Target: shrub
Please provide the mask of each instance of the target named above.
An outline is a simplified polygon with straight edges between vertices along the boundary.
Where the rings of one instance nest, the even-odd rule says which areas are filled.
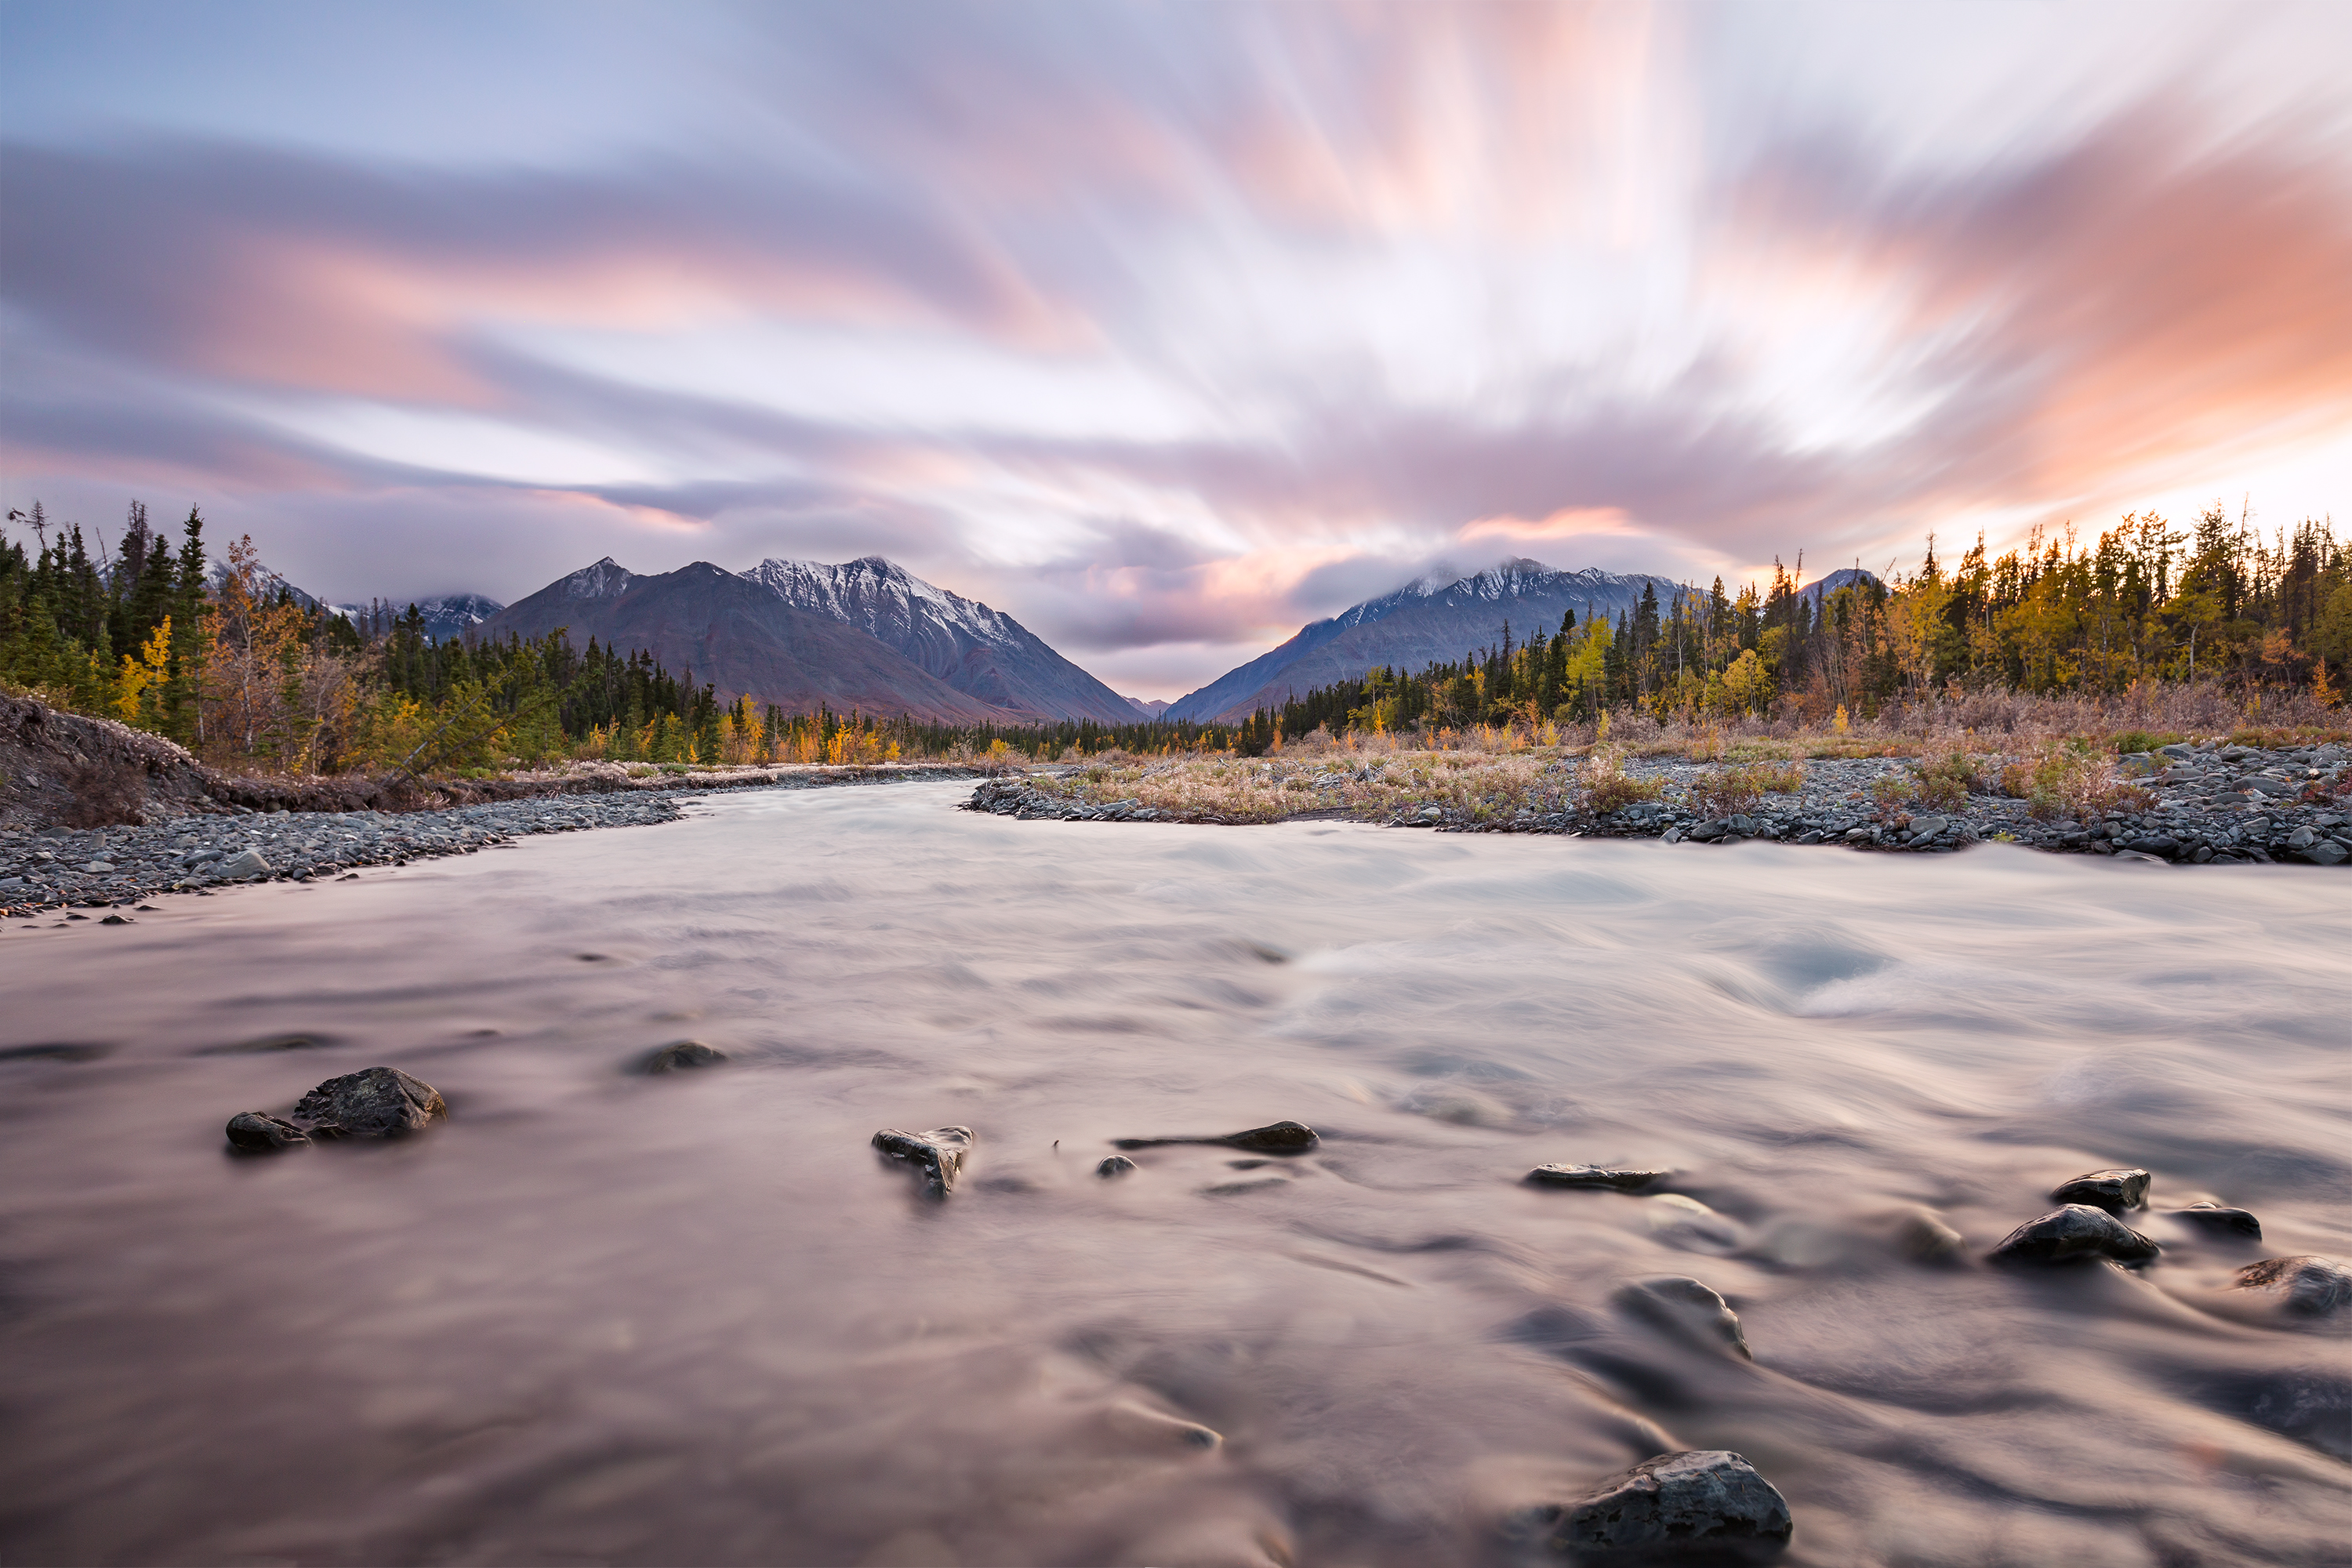
[[[2010,764],[2003,770],[2001,783],[2005,794],[2029,801],[2029,813],[2039,821],[2070,815],[2083,821],[2113,811],[2144,811],[2155,803],[2150,792],[2118,779],[2112,756],[2078,745],[2051,744],[2030,763]]]
[[[1972,759],[1956,748],[1929,752],[1912,764],[1915,795],[1921,805],[1935,810],[1956,811],[1966,808],[1970,792],[1983,788],[1983,781],[1979,775]]]
[[[1657,777],[1638,778],[1623,773],[1617,752],[1596,749],[1583,768],[1584,800],[1587,809],[1597,815],[1606,815],[1637,803],[1658,800],[1664,791],[1664,780]]]
[[[2111,739],[2111,749],[2119,755],[2154,752],[2162,746],[2179,742],[2189,738],[2178,733],[2130,730],[2116,733]]]
[[[1785,762],[1777,763],[1758,764],[1750,771],[1755,774],[1759,788],[1767,793],[1791,794],[1801,793],[1804,787],[1807,772],[1801,762]]]

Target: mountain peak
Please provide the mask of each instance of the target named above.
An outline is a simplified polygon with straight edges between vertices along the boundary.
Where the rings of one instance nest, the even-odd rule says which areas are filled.
[[[565,596],[579,598],[601,598],[616,596],[626,590],[635,575],[621,566],[609,555],[593,564],[572,573],[560,581]]]

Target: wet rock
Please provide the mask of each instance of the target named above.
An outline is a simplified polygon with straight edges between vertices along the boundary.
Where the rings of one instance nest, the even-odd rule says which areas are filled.
[[[2258,1239],[2263,1235],[2258,1219],[2249,1212],[2240,1208],[2227,1207],[2208,1202],[2200,1202],[2178,1210],[2168,1211],[2172,1217]]]
[[[2126,1226],[2107,1211],[2083,1204],[2071,1204],[2020,1226],[1994,1248],[1990,1256],[1995,1261],[2052,1263],[2101,1257],[2126,1264],[2146,1262],[2157,1257],[2161,1249],[2155,1242]]]
[[[1906,1257],[1916,1262],[1937,1265],[1952,1265],[1964,1259],[1966,1245],[1963,1236],[1937,1215],[1922,1208],[1904,1216],[1897,1232],[1897,1246]]]
[[[1671,1173],[1661,1170],[1612,1169],[1579,1164],[1548,1163],[1533,1168],[1524,1180],[1529,1184],[1575,1188],[1601,1188],[1635,1193]]]
[[[2328,1258],[2305,1255],[2268,1258],[2239,1269],[2231,1289],[2263,1292],[2286,1310],[2305,1317],[2333,1317],[2352,1304],[2352,1271]]]
[[[2094,1172],[2065,1181],[2051,1193],[2051,1200],[2063,1204],[2092,1205],[2117,1215],[2128,1209],[2143,1206],[2151,1178],[2147,1171],[2137,1168],[2115,1168]]]
[[[642,1058],[637,1065],[637,1071],[648,1075],[659,1075],[709,1067],[724,1063],[729,1059],[725,1053],[699,1041],[685,1040],[661,1047]]]
[[[396,1068],[379,1067],[329,1079],[305,1095],[294,1108],[293,1120],[313,1137],[395,1138],[422,1131],[435,1119],[446,1117],[446,1107],[440,1094],[429,1085]]]
[[[1684,1339],[1711,1350],[1727,1349],[1744,1359],[1754,1359],[1738,1317],[1717,1292],[1693,1278],[1661,1277],[1631,1282],[1616,1291],[1614,1300],[1622,1309]]]
[[[1136,1163],[1124,1155],[1114,1154],[1102,1160],[1096,1168],[1096,1176],[1105,1179],[1115,1179],[1130,1173],[1138,1168]]]
[[[1149,1138],[1128,1138],[1114,1140],[1114,1147],[1124,1150],[1182,1144],[1205,1144],[1272,1153],[1297,1153],[1316,1148],[1319,1141],[1314,1131],[1300,1122],[1286,1121],[1223,1136],[1188,1136]]]
[[[1785,1499],[1738,1454],[1717,1450],[1657,1456],[1608,1480],[1583,1500],[1554,1510],[1547,1543],[1555,1551],[1585,1556],[1645,1558],[1663,1553],[1706,1553],[1730,1548],[1771,1551],[1789,1543],[1793,1527]]]
[[[1651,1230],[1670,1244],[1690,1250],[1727,1253],[1742,1246],[1747,1238],[1744,1226],[1695,1199],[1680,1194],[1662,1194],[1643,1199],[1644,1215]]]
[[[102,925],[113,925],[118,926],[132,924],[136,922],[128,917],[118,914],[110,914],[102,919],[99,923]]]
[[[927,1192],[935,1198],[949,1195],[974,1142],[974,1133],[967,1127],[949,1126],[915,1135],[889,1128],[876,1132],[871,1145],[890,1160],[913,1167],[920,1176]]]
[[[228,1142],[238,1151],[249,1152],[271,1152],[310,1142],[308,1135],[292,1121],[257,1111],[238,1113],[228,1121],[226,1131]]]

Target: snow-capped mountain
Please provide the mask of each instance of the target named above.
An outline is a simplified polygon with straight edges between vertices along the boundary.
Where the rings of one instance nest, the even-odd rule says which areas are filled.
[[[1126,700],[1055,651],[1007,614],[928,583],[883,557],[870,556],[839,563],[769,559],[744,574],[796,608],[824,616],[866,633],[941,681],[997,708],[1108,724],[1133,723],[1136,715]]]
[[[1382,666],[1418,670],[1433,661],[1454,660],[1500,639],[1507,624],[1517,634],[1556,630],[1565,615],[1612,616],[1636,605],[1645,586],[1654,588],[1663,603],[1679,590],[1672,579],[1646,574],[1619,574],[1595,569],[1562,571],[1527,558],[1510,558],[1467,575],[1442,568],[1381,597],[1359,604],[1333,617],[1304,626],[1293,638],[1169,706],[1167,719],[1204,721],[1244,719],[1260,707],[1276,708],[1290,698]]]
[[[743,695],[800,713],[824,704],[837,711],[909,715],[942,722],[1024,724],[1090,718],[1106,724],[1135,722],[1136,714],[1127,702],[1002,612],[929,584],[880,556],[836,564],[772,560],[741,574],[701,562],[668,574],[637,575],[608,558],[568,574],[486,620],[483,635],[537,637],[563,626],[576,647],[592,638],[625,650],[646,649],[667,668],[714,687],[723,701]]]

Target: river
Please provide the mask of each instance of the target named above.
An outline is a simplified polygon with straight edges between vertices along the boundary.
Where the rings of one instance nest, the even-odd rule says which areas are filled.
[[[172,900],[129,928],[9,929],[0,939],[0,1326],[7,1363],[0,1561],[29,1563],[1508,1563],[1521,1557],[1497,1523],[1670,1447],[1738,1450],[1788,1498],[1794,1563],[2146,1565],[2340,1562],[2352,1509],[2342,1331],[2233,1310],[2232,1271],[2267,1255],[2352,1256],[2352,905],[2340,877],[2294,868],[2181,870],[1988,847],[1948,858],[1443,835],[1318,823],[1250,829],[1019,822],[950,810],[964,785],[714,795],[674,825],[547,838],[341,882]],[[228,1158],[224,1121],[381,1062],[437,1086],[449,1120],[405,1142]],[[2152,1170],[2152,1268],[1996,1268],[1981,1256],[2071,1174],[2118,1163]],[[1738,1310],[1753,1363],[1662,1333],[1616,1303],[1627,1280],[1696,1277]],[[876,1130],[958,1123],[978,1141],[956,1193],[934,1204],[867,1147]],[[1146,1149],[1121,1180],[1094,1174],[1115,1137],[1225,1132],[1285,1118],[1318,1129],[1319,1149],[1272,1162],[1203,1144]],[[1671,1198],[1527,1187],[1528,1167],[1555,1160],[1657,1167]],[[725,1066],[651,1079],[622,1070],[647,1049],[690,1037],[729,1053]],[[2205,1196],[2256,1212],[2261,1242],[2210,1232],[2160,1212]],[[1923,1210],[1966,1238],[1958,1261],[1911,1256]]]

